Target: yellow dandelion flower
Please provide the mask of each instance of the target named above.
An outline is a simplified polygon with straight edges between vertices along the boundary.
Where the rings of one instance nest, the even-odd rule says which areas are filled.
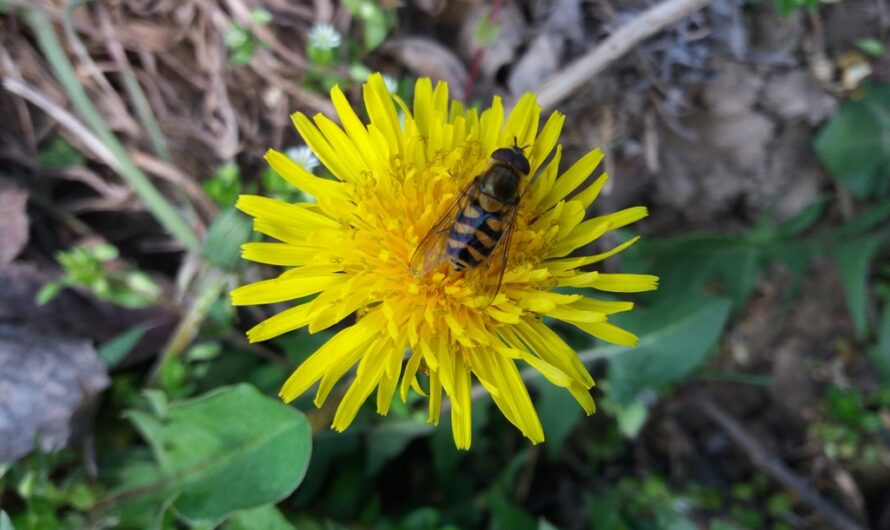
[[[253,195],[241,195],[236,207],[255,218],[254,229],[279,241],[245,243],[244,259],[290,268],[276,278],[243,286],[231,292],[234,305],[265,304],[316,296],[269,318],[247,331],[250,341],[262,341],[305,326],[313,334],[355,315],[355,322],[337,333],[296,369],[279,394],[288,403],[318,383],[314,404],[321,407],[337,382],[356,365],[355,377],[335,411],[332,428],[344,431],[375,388],[377,412],[386,415],[397,387],[404,401],[410,388],[429,398],[429,422],[438,423],[444,393],[450,398],[454,443],[466,450],[471,444],[471,387],[473,377],[484,387],[507,419],[535,444],[545,440],[541,425],[516,363],[530,365],[551,382],[568,390],[589,415],[596,409],[589,390],[595,383],[575,352],[541,320],[547,316],[569,323],[599,339],[632,347],[638,338],[607,321],[610,314],[630,310],[634,304],[554,291],[558,287],[588,288],[611,292],[636,292],[656,289],[657,277],[580,270],[628,248],[636,238],[598,255],[568,257],[604,234],[645,217],[648,211],[640,206],[585,220],[585,213],[604,185],[605,174],[590,185],[583,186],[604,155],[597,148],[559,175],[562,151],[558,139],[565,116],[554,111],[539,130],[540,108],[532,94],[524,95],[507,118],[499,97],[482,113],[449,99],[447,85],[420,78],[416,84],[413,108],[388,91],[381,75],[373,75],[362,89],[369,125],[362,122],[338,87],[330,93],[340,124],[323,115],[293,115],[297,131],[337,180],[316,177],[277,151],[270,150],[265,159],[285,179],[317,201],[293,204]],[[412,267],[412,255],[439,219],[449,216],[462,190],[474,190],[474,178],[489,171],[495,151],[517,148],[530,167],[519,185],[518,204],[503,225],[499,257],[478,255],[468,263],[433,261],[433,266]],[[503,263],[502,279],[496,272],[475,273],[497,269]]]

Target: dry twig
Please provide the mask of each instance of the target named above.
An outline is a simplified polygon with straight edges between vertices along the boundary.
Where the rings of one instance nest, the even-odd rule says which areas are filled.
[[[101,140],[70,112],[58,105],[36,88],[24,82],[11,78],[4,78],[2,82],[3,87],[10,92],[27,100],[45,112],[61,125],[67,129],[87,147],[97,158],[116,171],[121,172],[121,167],[117,159]]]
[[[751,460],[753,464],[786,487],[794,491],[802,501],[819,513],[836,528],[843,530],[866,530],[863,526],[852,519],[817,492],[805,479],[797,475],[778,458],[768,453],[766,449],[733,418],[703,392],[698,392],[695,397],[695,402],[705,415],[720,426],[725,432],[746,454]]]
[[[639,43],[652,35],[710,4],[714,0],[667,0],[645,11],[629,23],[619,28],[600,44],[559,72],[537,90],[539,103],[546,109],[550,109],[616,60],[623,56]]]

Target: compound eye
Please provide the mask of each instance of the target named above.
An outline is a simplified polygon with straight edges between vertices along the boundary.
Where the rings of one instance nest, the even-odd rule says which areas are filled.
[[[496,161],[505,164],[513,166],[513,161],[515,156],[512,149],[508,148],[499,148],[492,153],[491,158]]]
[[[501,148],[496,150],[492,153],[491,158],[496,161],[507,165],[524,174],[528,174],[530,172],[530,168],[528,160],[525,156],[520,148],[515,147],[511,148]]]
[[[527,175],[530,171],[530,165],[528,160],[523,154],[519,153],[514,153],[514,158],[512,162],[513,167],[520,172]]]

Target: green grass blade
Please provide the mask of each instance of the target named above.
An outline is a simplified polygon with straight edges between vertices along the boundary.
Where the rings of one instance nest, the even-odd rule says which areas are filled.
[[[34,31],[40,47],[47,59],[55,75],[62,85],[76,110],[119,162],[121,175],[133,189],[164,228],[189,250],[197,250],[199,246],[198,238],[195,233],[132,160],[91,101],[79,81],[70,62],[62,48],[48,15],[40,8],[32,8],[25,12],[26,21]]]

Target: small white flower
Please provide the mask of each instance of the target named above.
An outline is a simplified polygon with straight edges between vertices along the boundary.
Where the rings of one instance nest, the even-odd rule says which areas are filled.
[[[313,172],[315,168],[319,165],[319,160],[308,146],[303,145],[287,148],[284,153],[295,162],[309,172]]]
[[[398,81],[392,77],[386,74],[383,74],[383,80],[386,87],[389,92],[393,94],[397,92],[398,86]]]
[[[338,48],[341,44],[342,40],[342,36],[331,24],[323,23],[319,23],[314,25],[309,35],[309,44],[313,47],[322,50],[330,50]]]

